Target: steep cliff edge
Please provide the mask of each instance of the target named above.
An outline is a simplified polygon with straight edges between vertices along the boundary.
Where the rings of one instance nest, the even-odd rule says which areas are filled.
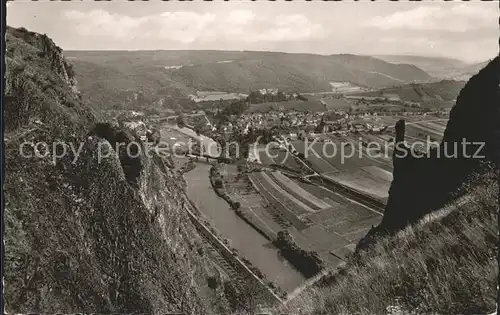
[[[470,79],[458,95],[456,105],[452,108],[443,139],[439,147],[432,149],[425,155],[420,157],[408,147],[404,145],[404,121],[398,121],[396,143],[401,145],[395,150],[393,158],[394,168],[394,178],[389,193],[389,197],[382,222],[375,231],[384,233],[398,230],[415,221],[434,210],[441,208],[464,193],[462,188],[470,179],[471,175],[482,172],[482,168],[485,163],[494,162],[500,151],[499,135],[500,131],[500,57],[497,57],[478,73]]]
[[[183,312],[192,314],[225,312],[225,299],[205,288],[207,276],[218,276],[217,272],[199,250],[202,241],[183,209],[184,194],[182,178],[170,171],[154,153],[147,154],[142,146],[137,147],[138,156],[132,159],[123,148],[116,150],[116,142],[140,143],[136,136],[127,131],[105,123],[97,123],[94,113],[82,102],[71,67],[65,60],[60,49],[46,36],[19,29],[8,28],[6,35],[5,152],[5,181],[4,185],[5,207],[5,310],[9,312],[63,313],[84,312],[116,313],[135,312],[152,313]]]
[[[359,243],[355,253],[341,270],[327,277],[316,286],[304,292],[279,311],[291,313],[298,308],[314,314],[490,314],[495,310],[497,301],[498,210],[498,170],[487,163],[495,160],[500,154],[500,57],[497,57],[467,83],[458,96],[456,105],[453,109],[443,140],[439,148],[431,150],[428,157],[403,156],[410,148],[404,145],[405,121],[398,122],[396,126],[399,157],[394,157],[394,178],[390,190],[388,203],[381,224],[371,230],[365,238]],[[468,143],[480,142],[484,145],[462,146],[464,137]]]

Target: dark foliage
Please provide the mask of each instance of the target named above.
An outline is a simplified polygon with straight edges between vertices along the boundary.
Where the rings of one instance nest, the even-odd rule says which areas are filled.
[[[307,251],[302,249],[297,245],[288,231],[284,230],[277,233],[277,239],[272,242],[279,250],[280,254],[284,257],[300,272],[306,277],[311,277],[318,273],[324,267],[323,262],[319,257],[317,253],[313,251]]]

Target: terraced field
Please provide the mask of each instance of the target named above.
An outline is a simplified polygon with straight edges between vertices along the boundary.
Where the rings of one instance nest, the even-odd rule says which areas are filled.
[[[420,123],[415,123],[406,126],[406,132],[408,136],[411,136],[422,140],[426,140],[428,136],[429,138],[430,136],[431,140],[437,141],[441,141],[444,132],[438,131],[434,129],[429,128],[425,123],[419,122]]]
[[[313,145],[310,150],[309,147],[305,142],[300,140],[292,141],[293,147],[300,153],[304,154],[307,158],[307,160],[311,163],[312,167],[316,172],[321,173],[335,172],[339,170],[326,160],[326,158],[322,157],[323,143],[317,143]],[[315,155],[313,151],[317,153]]]
[[[275,164],[275,162],[273,158],[269,155],[267,154],[265,150],[259,150],[259,159],[262,164],[266,165],[270,165]],[[269,151],[271,151],[270,149]]]
[[[374,225],[378,224],[382,218],[382,214],[367,208],[338,194],[332,192],[319,186],[302,182],[295,182],[305,190],[319,198],[323,199],[331,205],[331,207],[317,212],[308,216],[308,219],[325,228],[331,233],[342,236],[354,244]]]
[[[327,177],[341,184],[365,193],[373,197],[386,202],[388,197],[388,192],[392,179],[392,173],[377,166],[366,166],[351,172],[345,172],[330,174],[326,174]]]
[[[299,246],[304,249],[316,251],[328,265],[335,266],[345,259],[348,254],[352,252],[357,241],[374,225],[378,224],[381,219],[381,214],[373,211],[341,195],[315,185],[306,183],[290,178],[279,172],[273,172],[269,174],[261,173],[254,173],[250,175],[259,192],[269,203],[278,205],[275,211],[287,212],[285,218],[294,224],[285,227],[291,234]],[[384,178],[383,174],[387,175],[383,170],[369,168],[364,171],[369,175],[389,180],[388,176]]]
[[[292,143],[296,150],[304,154],[312,167],[315,171],[341,184],[365,193],[382,201],[386,200],[391,180],[392,166],[392,157],[394,145],[394,131],[393,126],[401,117],[407,121],[405,139],[410,146],[420,141],[415,148],[427,149],[435,144],[430,143],[426,145],[428,140],[438,143],[442,138],[447,121],[433,116],[385,116],[361,119],[356,123],[370,123],[372,118],[373,122],[392,126],[386,134],[360,133],[349,133],[345,135],[329,135],[330,142],[294,141]]]
[[[269,149],[269,154],[264,150],[259,150],[259,157],[262,164],[267,165],[273,165],[271,164],[281,165],[296,171],[299,172],[301,171],[303,167],[296,159],[291,153],[287,153],[287,151],[283,149]]]
[[[329,204],[313,195],[303,189],[289,178],[284,175],[280,171],[276,171],[271,173],[275,179],[275,183],[288,193],[296,198],[305,204],[311,207],[312,209],[317,210],[326,208],[330,206]]]
[[[298,229],[301,230],[307,227],[307,225],[300,217],[305,215],[309,212],[315,212],[311,208],[301,205],[299,201],[288,194],[281,189],[276,189],[277,185],[273,184],[268,176],[260,173],[255,173],[249,174],[249,178],[255,186],[257,190],[264,198],[268,203],[272,205],[289,221]]]
[[[344,158],[344,167],[338,168],[344,170],[353,170],[355,169],[373,165],[387,170],[388,171],[392,171],[392,163],[388,163],[385,158],[385,141],[383,140],[378,141],[371,145],[370,149],[366,146],[362,144],[366,137],[372,135],[355,134],[357,135],[350,135],[342,137],[339,141],[346,143],[351,143],[352,146],[347,148],[345,152],[349,155]],[[366,144],[372,143],[372,139],[367,139]],[[380,150],[378,150],[378,144],[381,144]],[[353,155],[352,158],[348,156]]]
[[[239,209],[244,217],[255,225],[270,237],[274,239],[279,231],[288,227],[290,223],[275,213],[259,193],[253,189],[252,185],[246,177],[239,175],[235,165],[224,165],[221,170],[225,180],[226,191],[234,201],[238,201],[241,205]]]
[[[365,142],[373,147],[379,146],[381,150],[379,152],[375,152],[377,160],[383,165],[381,167],[388,170],[392,170],[392,157],[394,145],[394,141],[394,137],[388,135],[378,134],[363,134],[361,136],[364,142]],[[368,151],[367,147],[364,149]],[[363,153],[367,153],[366,151]]]

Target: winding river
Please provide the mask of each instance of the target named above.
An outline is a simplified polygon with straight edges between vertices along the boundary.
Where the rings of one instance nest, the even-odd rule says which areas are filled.
[[[284,259],[278,254],[278,250],[265,238],[237,216],[234,212],[224,200],[216,195],[211,186],[209,179],[209,172],[211,165],[198,163],[196,168],[184,174],[185,179],[187,183],[187,194],[191,201],[195,203],[199,209],[209,220],[214,228],[224,237],[230,240],[230,245],[238,251],[240,255],[251,261],[253,265],[261,270],[268,280],[270,280],[285,291],[290,292],[303,283],[305,278]]]

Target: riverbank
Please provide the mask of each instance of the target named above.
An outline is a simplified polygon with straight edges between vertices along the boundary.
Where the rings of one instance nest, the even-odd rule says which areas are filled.
[[[238,252],[228,246],[216,235],[216,231],[207,226],[202,222],[199,219],[189,208],[185,208],[191,220],[198,230],[214,248],[218,250],[220,255],[226,259],[231,265],[235,269],[248,275],[249,281],[254,281],[256,285],[261,285],[270,295],[269,297],[274,300],[281,303],[283,298],[287,297],[286,293],[282,291],[273,283],[267,280],[262,273],[256,269],[247,259],[238,257],[237,253]],[[193,202],[187,199],[189,206],[198,213],[200,213],[200,211]],[[251,292],[255,294],[262,294],[262,292]]]
[[[210,170],[210,181],[215,193],[220,197],[225,200],[238,216],[258,232],[269,241],[273,242],[275,239],[274,235],[267,233],[256,224],[252,220],[247,217],[241,209],[241,204],[239,201],[233,200],[229,194],[227,193],[223,179],[221,177],[220,171],[217,165],[214,165]]]
[[[280,255],[286,259],[291,265],[305,277],[309,278],[315,275],[324,268],[324,263],[317,253],[313,251],[304,250],[297,245],[285,226],[272,230],[270,228],[261,217],[256,214],[256,211],[249,211],[249,207],[247,198],[251,198],[254,203],[265,203],[258,191],[251,180],[247,177],[247,173],[239,166],[237,170],[233,165],[216,164],[210,170],[210,180],[215,193],[225,200],[238,215],[253,228],[260,233],[267,237],[278,250]],[[242,185],[242,179],[247,179],[248,185],[245,191],[245,184]],[[256,199],[249,191],[255,191],[255,195],[260,199]],[[243,201],[244,207],[237,200]],[[275,208],[273,213],[279,212]],[[264,231],[271,231],[267,233]]]
[[[226,201],[218,196],[212,187],[209,177],[211,165],[197,163],[197,167],[184,175],[187,185],[187,195],[191,202],[194,203],[208,223],[213,228],[224,238],[228,240],[228,245],[237,250],[240,258],[245,259],[261,271],[265,278],[274,283],[285,292],[291,292],[305,281],[305,277],[299,272],[285,259],[280,255],[277,248],[265,237],[250,226],[230,208]]]

